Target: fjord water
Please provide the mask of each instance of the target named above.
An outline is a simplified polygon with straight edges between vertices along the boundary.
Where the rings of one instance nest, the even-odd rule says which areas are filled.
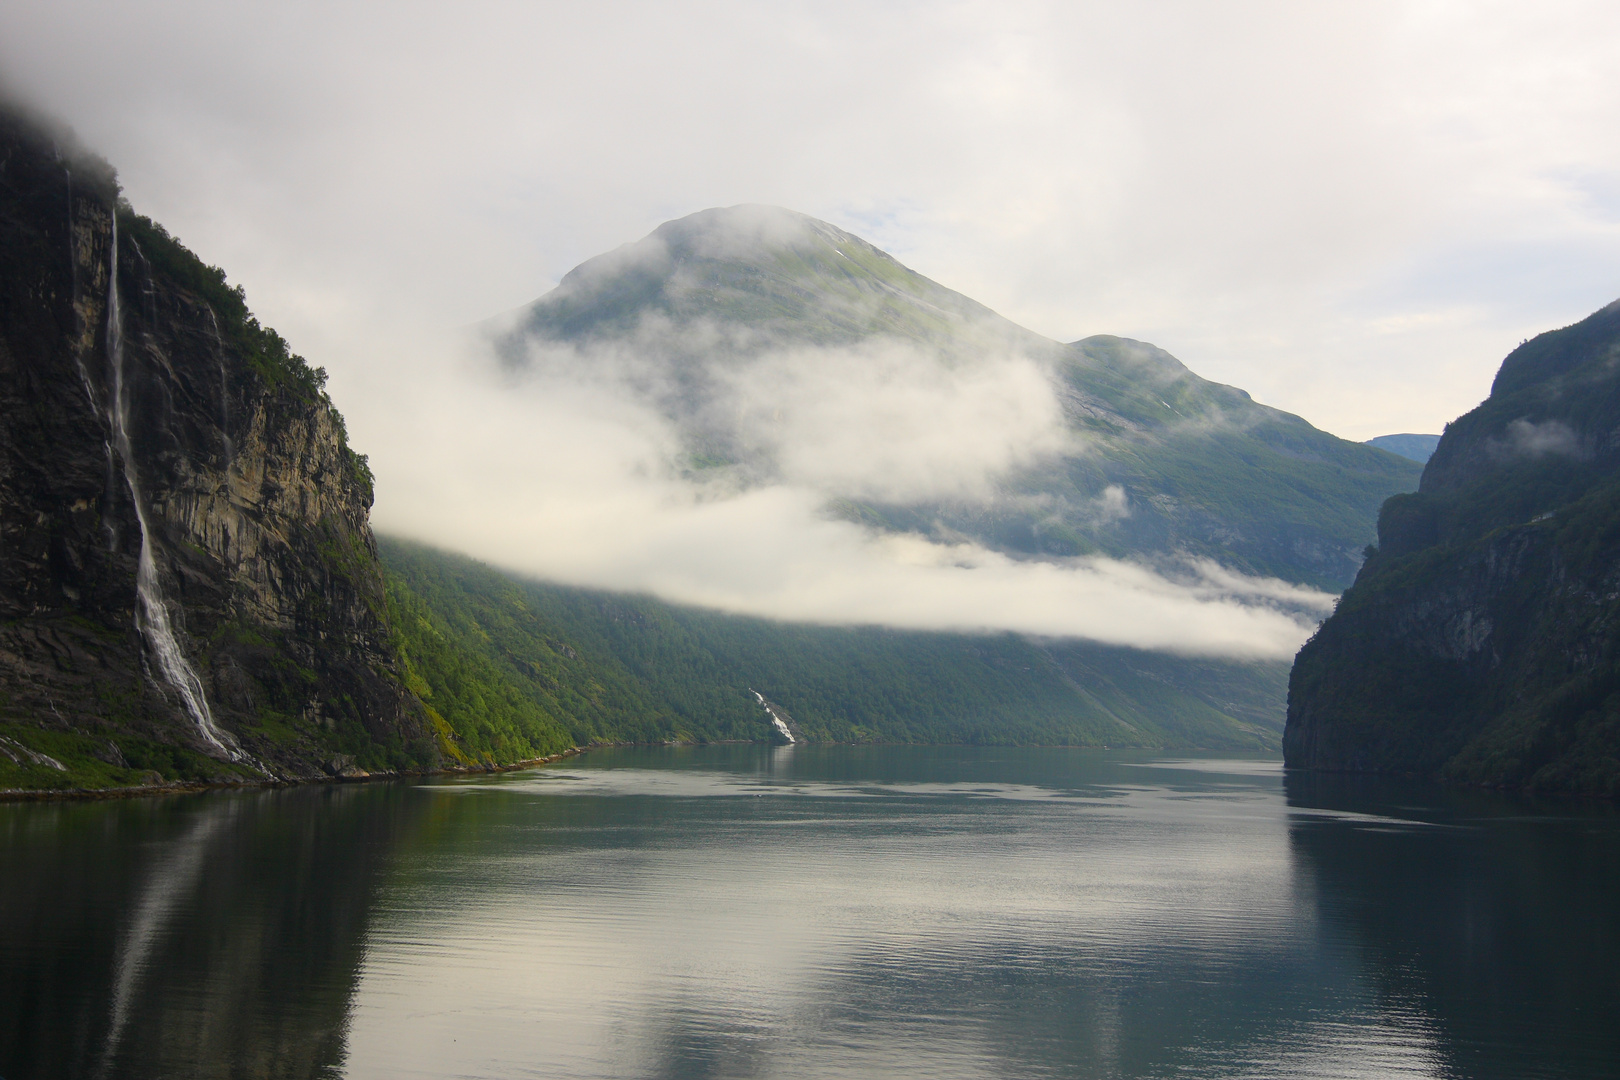
[[[497,776],[0,808],[0,1077],[574,1077],[1508,1077],[1620,1075],[1620,819],[1604,807],[1285,774],[1274,760],[1080,750],[723,746],[695,749],[597,751],[556,767]]]

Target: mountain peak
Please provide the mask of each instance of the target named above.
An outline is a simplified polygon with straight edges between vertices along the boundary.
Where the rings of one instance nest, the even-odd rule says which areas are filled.
[[[740,204],[729,207],[707,209],[661,224],[643,243],[656,238],[664,243],[673,256],[750,260],[786,250],[798,250],[826,244],[855,244],[869,247],[866,242],[826,222],[786,208],[764,204]]]
[[[562,278],[557,292],[576,294],[593,290],[624,276],[667,275],[679,264],[701,261],[729,261],[753,264],[770,260],[774,255],[808,246],[819,236],[825,242],[862,242],[827,223],[784,208],[760,204],[745,204],[704,210],[666,222],[644,237],[581,263]]]
[[[745,204],[705,210],[662,224],[648,236],[582,263],[563,278],[557,288],[528,307],[502,349],[509,362],[521,363],[523,340],[578,343],[634,332],[648,318],[675,325],[732,324],[772,338],[824,345],[845,345],[880,333],[944,346],[971,324],[989,324],[997,334],[1043,341],[972,300],[914,272],[877,247],[825,221],[776,206]]]

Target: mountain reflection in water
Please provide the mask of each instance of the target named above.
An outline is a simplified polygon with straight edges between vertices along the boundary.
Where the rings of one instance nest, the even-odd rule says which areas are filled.
[[[1594,1076],[1615,1074],[1620,1051],[1620,819],[1605,809],[1283,773],[1276,761],[1063,750],[742,746],[595,752],[560,767],[491,777],[91,803],[0,805],[0,1076],[699,1077]]]

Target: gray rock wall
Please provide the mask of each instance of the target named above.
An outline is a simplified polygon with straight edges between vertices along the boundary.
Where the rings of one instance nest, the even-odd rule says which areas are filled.
[[[216,776],[313,775],[335,749],[356,753],[372,767],[430,764],[435,754],[416,703],[402,688],[388,639],[381,574],[369,525],[370,473],[347,445],[341,419],[319,387],[322,380],[246,314],[240,295],[160,229],[119,205],[112,169],[26,117],[0,114],[0,722],[110,742],[120,755],[164,758],[162,747],[180,748],[158,772]],[[153,602],[167,615],[172,638],[231,754],[210,741],[174,672],[163,664]],[[137,593],[143,544],[152,562],[147,603]]]

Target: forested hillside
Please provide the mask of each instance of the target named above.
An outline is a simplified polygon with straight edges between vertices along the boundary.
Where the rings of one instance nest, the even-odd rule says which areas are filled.
[[[503,761],[542,756],[572,743],[761,740],[770,737],[768,718],[750,691],[758,691],[785,709],[813,741],[1132,746],[1273,747],[1278,746],[1285,665],[1197,661],[1073,642],[1034,642],[1014,635],[982,636],[783,624],[670,605],[653,599],[514,580],[473,560],[382,537],[391,622],[409,684],[454,732],[453,743],[469,759]]]

